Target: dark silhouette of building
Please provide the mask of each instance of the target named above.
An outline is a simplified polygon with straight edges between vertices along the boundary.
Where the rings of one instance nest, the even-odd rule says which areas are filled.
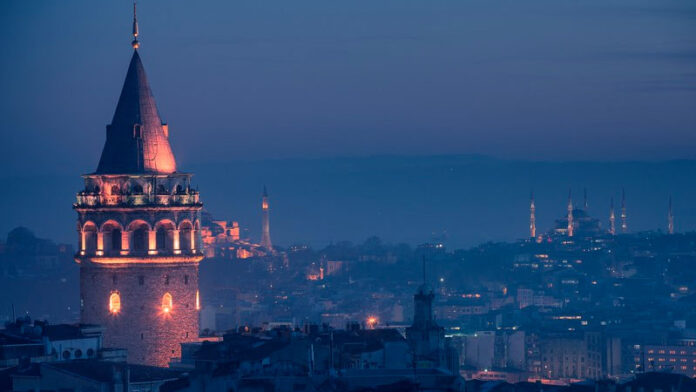
[[[202,207],[198,192],[191,188],[191,174],[179,172],[169,144],[167,124],[162,122],[138,52],[137,25],[134,17],[134,50],[112,122],[107,127],[106,141],[96,173],[83,175],[85,186],[78,194],[74,207],[78,215],[79,249],[75,260],[80,264],[81,322],[105,326],[104,347],[127,347],[129,361],[140,364],[164,366],[171,358],[180,356],[180,343],[198,339],[198,264],[203,257],[200,241],[200,211]]]
[[[414,367],[445,367],[446,358],[445,355],[445,345],[444,328],[438,325],[434,320],[432,307],[434,298],[434,294],[433,290],[427,283],[425,276],[425,261],[423,261],[423,282],[414,296],[414,313],[413,324],[406,329],[406,338],[413,353]]]

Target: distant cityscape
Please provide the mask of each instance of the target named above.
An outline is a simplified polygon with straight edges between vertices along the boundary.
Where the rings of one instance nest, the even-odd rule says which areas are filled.
[[[247,353],[258,343],[270,357],[294,350],[314,350],[314,365],[302,354],[294,364],[316,375],[332,370],[325,350],[335,350],[333,369],[388,369],[384,383],[401,381],[398,370],[414,367],[413,327],[419,324],[435,329],[435,346],[418,360],[422,369],[446,369],[466,380],[517,383],[541,381],[546,385],[566,385],[586,380],[613,380],[621,385],[639,375],[662,371],[691,378],[696,377],[696,305],[690,264],[696,262],[696,233],[674,233],[671,207],[666,213],[666,231],[630,233],[625,206],[607,216],[619,216],[617,233],[611,221],[607,228],[586,212],[587,200],[577,209],[569,196],[568,207],[552,227],[543,231],[535,226],[534,196],[530,200],[530,238],[508,243],[485,243],[470,249],[450,250],[442,243],[432,242],[413,247],[406,244],[386,244],[375,236],[360,244],[339,242],[318,250],[299,244],[285,248],[271,245],[270,249],[247,237],[237,222],[217,219],[205,210],[201,215],[201,238],[205,259],[200,265],[200,339],[210,341],[183,343],[181,356],[169,359],[172,380],[201,365],[200,350],[212,350],[213,345]],[[35,346],[37,328],[22,329],[22,325],[38,325],[40,319],[67,321],[79,318],[77,265],[72,261],[74,247],[34,237],[28,229],[16,228],[2,244],[2,284],[18,294],[3,299],[2,318],[13,321],[3,333],[6,339],[24,339]],[[126,360],[127,350],[115,351],[97,344],[88,348],[64,346],[63,352],[38,351],[41,357],[63,359],[104,356]],[[256,237],[270,243],[270,199],[265,189],[260,200],[264,232]],[[23,286],[40,284],[45,297],[19,298]],[[436,385],[451,385],[446,376],[430,374]],[[218,355],[205,361],[220,364],[233,358]],[[6,354],[3,364],[10,366],[20,360]],[[96,332],[76,334],[90,340]],[[254,378],[269,371],[257,369]],[[355,372],[353,382],[361,385]]]

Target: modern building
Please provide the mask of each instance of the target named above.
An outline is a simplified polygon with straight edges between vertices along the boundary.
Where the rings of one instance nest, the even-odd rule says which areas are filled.
[[[78,194],[74,207],[78,216],[79,250],[74,259],[80,264],[81,323],[104,325],[104,346],[127,348],[129,363],[163,366],[180,354],[180,343],[197,340],[199,331],[198,265],[203,258],[200,236],[200,213],[202,206],[198,192],[191,187],[191,174],[179,171],[169,143],[169,127],[161,120],[138,50],[137,23],[134,17],[134,50],[112,122],[106,128],[106,140],[97,169],[92,173],[84,175],[84,188]]]

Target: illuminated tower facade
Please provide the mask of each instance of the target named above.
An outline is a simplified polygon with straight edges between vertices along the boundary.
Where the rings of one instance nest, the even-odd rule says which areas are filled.
[[[273,250],[270,234],[270,219],[269,214],[270,212],[268,195],[266,187],[264,186],[262,197],[262,236],[260,245],[268,250],[272,252]]]
[[[668,212],[668,234],[674,234],[674,218],[672,210],[672,199],[670,195],[669,199]]]
[[[567,218],[568,222],[567,230],[567,234],[569,237],[573,237],[574,233],[574,227],[573,210],[572,195],[570,190],[569,189],[568,202],[568,214]]]
[[[200,245],[200,212],[202,207],[198,192],[191,188],[191,174],[179,172],[169,142],[169,127],[161,121],[138,51],[137,24],[134,17],[134,50],[112,122],[106,128],[106,140],[97,169],[94,173],[84,175],[84,189],[79,192],[74,207],[78,216],[79,250],[75,258],[80,265],[81,323],[101,324],[106,328],[103,338],[104,346],[127,348],[129,362],[164,366],[174,357],[180,357],[180,343],[198,340],[199,326],[198,264],[203,258]]]
[[[530,237],[532,238],[536,238],[536,229],[535,208],[535,203],[534,194],[532,191],[530,202],[530,224],[529,228],[530,232]]]
[[[616,232],[615,227],[615,216],[614,203],[614,199],[612,196],[610,201],[610,205],[609,224],[610,222],[609,233],[614,236]]]
[[[622,233],[627,233],[627,217],[625,199],[625,192],[622,188],[622,192],[621,213],[621,229]]]

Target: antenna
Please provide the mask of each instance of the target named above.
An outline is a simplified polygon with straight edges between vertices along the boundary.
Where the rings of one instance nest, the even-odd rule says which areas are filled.
[[[134,49],[138,49],[139,47],[139,42],[137,38],[139,34],[138,30],[137,17],[137,5],[135,1],[134,0],[133,7],[133,21],[132,34],[134,38],[132,42],[132,45]]]

